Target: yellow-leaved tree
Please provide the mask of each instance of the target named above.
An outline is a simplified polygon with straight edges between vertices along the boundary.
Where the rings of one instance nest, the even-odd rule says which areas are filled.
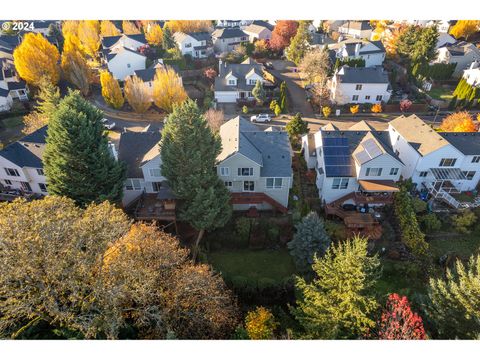
[[[146,32],[145,37],[149,44],[155,46],[160,46],[162,43],[163,37],[163,33],[162,29],[159,24],[150,24],[149,26],[149,30],[150,31]]]
[[[87,63],[87,61],[81,52],[79,39],[74,35],[69,34],[65,39],[61,60],[61,66],[64,78],[78,88],[85,97],[90,93],[90,83],[92,79],[92,75],[91,70]]]
[[[150,107],[152,103],[151,100],[151,96],[149,93],[147,86],[141,79],[136,76],[131,76],[126,79],[124,87],[125,98],[136,113],[145,113]]]
[[[253,340],[270,340],[274,338],[274,332],[278,325],[278,324],[275,320],[274,316],[269,310],[265,308],[260,306],[253,311],[249,311],[246,317],[245,322],[245,328],[250,339]]]
[[[100,32],[101,36],[105,37],[110,36],[117,36],[121,34],[120,30],[116,27],[112,21],[106,20],[102,20],[100,24]]]
[[[13,54],[15,67],[20,77],[30,84],[38,86],[42,80],[44,78],[53,84],[57,84],[60,77],[60,69],[58,64],[60,57],[58,49],[45,38],[42,34],[38,33],[28,32],[25,35],[20,45],[15,49]]]
[[[469,37],[469,36],[478,31],[480,31],[480,21],[478,20],[459,20],[450,30],[450,34],[457,38],[457,39],[462,37],[466,39],[466,41]]]
[[[80,23],[80,21],[76,20],[67,20],[62,22],[62,27],[61,27],[64,38],[68,35],[70,34],[73,35],[78,36],[78,31]]]
[[[124,100],[121,89],[117,80],[113,78],[112,74],[107,71],[102,71],[100,75],[100,81],[102,89],[102,95],[106,103],[113,108],[118,109],[122,107],[124,103]]]
[[[95,20],[86,20],[80,22],[78,29],[78,37],[80,41],[83,51],[93,59],[97,58],[97,52],[100,46],[100,28],[99,21]]]
[[[473,132],[477,131],[477,129],[472,116],[466,111],[461,112],[457,112],[447,116],[443,121],[441,125],[442,131],[451,132]]]
[[[183,86],[180,76],[176,73],[174,69],[169,66],[165,66],[165,68],[157,68],[153,84],[153,100],[156,106],[168,112],[173,111],[173,105],[181,103],[188,98],[187,94]]]
[[[134,23],[130,21],[125,20],[123,21],[122,22],[122,29],[124,34],[129,35],[139,34],[141,33],[140,31]]]
[[[165,25],[173,32],[185,32],[183,33],[192,32],[196,32],[207,31],[212,28],[212,20],[169,20]]]

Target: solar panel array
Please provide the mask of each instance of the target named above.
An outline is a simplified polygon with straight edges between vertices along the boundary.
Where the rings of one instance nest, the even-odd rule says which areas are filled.
[[[362,146],[364,150],[354,155],[360,164],[363,164],[368,161],[379,156],[383,153],[379,146],[377,144],[373,139],[368,139],[360,144],[362,145]]]
[[[350,154],[347,138],[323,138],[323,147],[325,166],[326,177],[348,177],[353,176],[353,171]]]

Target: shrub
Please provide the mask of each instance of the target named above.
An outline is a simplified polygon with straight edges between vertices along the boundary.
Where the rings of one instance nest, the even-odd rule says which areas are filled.
[[[441,228],[442,224],[440,220],[434,213],[429,213],[431,214],[422,215],[424,216],[420,217],[420,221],[425,231],[429,232],[438,230]]]
[[[277,100],[272,100],[270,103],[269,107],[271,111],[275,111],[275,109],[278,104]]]
[[[419,198],[412,198],[412,202],[413,208],[416,214],[422,213],[426,211],[427,209],[427,203]]]
[[[279,116],[282,112],[281,107],[277,104],[275,107],[274,112],[276,116]]]
[[[235,228],[235,230],[240,239],[240,240],[244,241],[248,243],[248,241],[251,229],[251,223],[250,219],[243,217],[236,219]]]
[[[470,210],[466,210],[461,213],[462,214],[456,215],[455,214],[452,218],[453,224],[456,230],[461,233],[466,234],[470,233],[471,232],[470,227],[475,223],[477,218],[476,217],[474,213]]]
[[[381,104],[375,104],[371,107],[371,111],[374,113],[380,113],[382,112],[382,108]]]
[[[247,106],[245,104],[242,108],[242,112],[243,114],[247,114],[249,110]]]
[[[358,113],[359,109],[359,105],[352,105],[351,107],[350,105],[350,109],[349,107],[351,113],[354,115],[357,113]]]
[[[330,115],[332,110],[331,109],[329,106],[323,106],[322,108],[322,112],[325,118],[328,118]]]

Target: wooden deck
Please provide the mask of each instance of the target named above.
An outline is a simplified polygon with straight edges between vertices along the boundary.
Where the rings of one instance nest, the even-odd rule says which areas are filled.
[[[288,212],[288,209],[278,202],[264,193],[256,192],[232,192],[231,195],[231,204],[260,204],[265,202],[270,205],[275,209],[279,211],[284,214]]]
[[[146,193],[142,195],[137,204],[134,211],[134,216],[136,220],[151,221],[151,220],[168,221],[176,221],[176,211],[175,213],[176,204],[175,200],[159,200],[156,193],[150,194]]]

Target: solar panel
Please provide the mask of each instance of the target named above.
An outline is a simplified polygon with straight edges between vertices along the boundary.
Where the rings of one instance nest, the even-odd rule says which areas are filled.
[[[352,170],[351,166],[325,166],[326,175],[329,177],[348,177],[352,176],[351,170]]]
[[[353,171],[351,164],[351,157],[347,138],[333,137],[323,138],[323,148],[325,167],[325,172],[327,176],[332,177],[350,177]]]
[[[368,161],[372,159],[371,158],[368,153],[364,150],[354,155],[360,164],[363,164]]]
[[[367,152],[368,152],[368,154],[372,159],[381,155],[382,153],[382,151],[377,144],[373,139],[368,139],[362,143],[362,145]]]

